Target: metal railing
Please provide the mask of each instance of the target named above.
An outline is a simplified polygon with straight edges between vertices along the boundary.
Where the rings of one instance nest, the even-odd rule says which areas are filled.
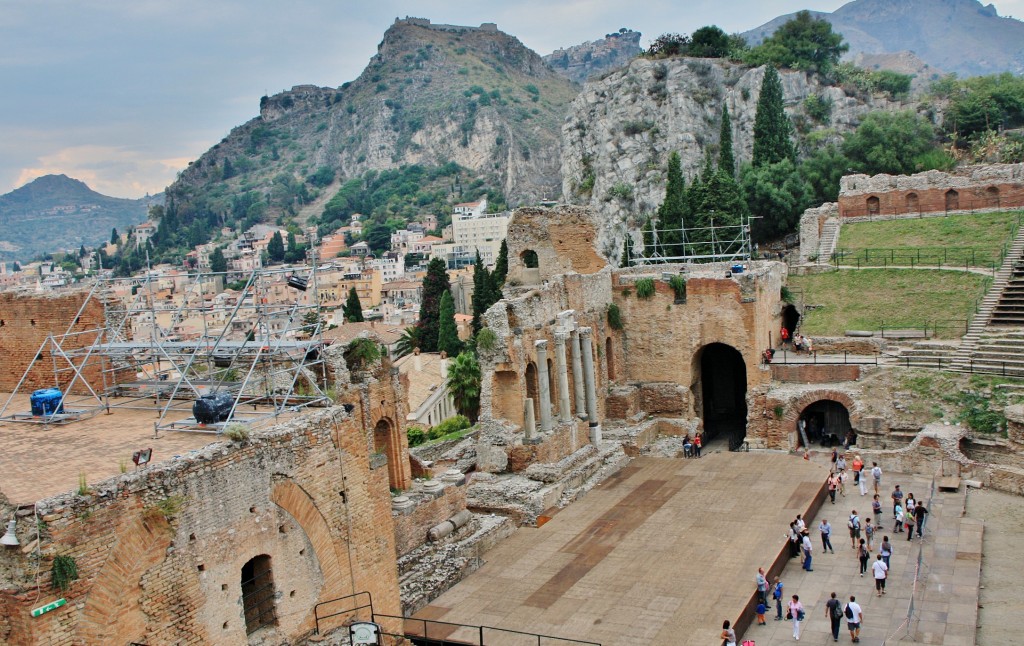
[[[373,615],[373,605],[371,592],[364,591],[318,603],[314,607],[315,634],[320,635],[320,625],[321,621],[334,617],[356,612],[363,609],[369,608],[371,618]],[[339,603],[351,599],[356,599],[361,596],[366,596],[366,603],[349,606],[343,610],[332,612],[328,614],[320,614],[321,607]]]
[[[982,374],[1024,378],[1024,362],[986,361],[981,365],[976,365],[973,358],[969,359],[965,364],[951,358],[945,359],[941,357],[918,357],[904,356],[894,358],[894,365],[901,367],[957,371],[972,374]]]
[[[1009,244],[998,248],[952,247],[857,248],[849,249],[841,248],[834,251],[829,261],[836,267],[876,268],[932,268],[958,270],[982,269],[993,274],[998,271],[1009,249]]]
[[[456,644],[467,646],[486,646],[487,633],[496,633],[502,635],[517,635],[528,639],[529,643],[541,646],[548,644],[574,644],[588,646],[602,646],[597,642],[586,641],[489,626],[463,624],[435,620],[374,613],[374,618],[399,619],[404,622],[404,635],[385,634],[392,636],[402,636],[430,646],[444,646]],[[457,632],[464,636],[458,638],[452,637]],[[528,640],[524,639],[521,643],[526,644]],[[416,630],[417,624],[422,630]],[[434,628],[432,636],[430,627]],[[465,641],[471,638],[475,641]]]
[[[790,352],[778,353],[777,352],[770,365],[879,365],[879,354],[868,355],[856,354],[851,357],[849,352],[845,351],[841,354],[821,354],[831,358],[828,360],[818,361],[818,352],[814,351],[806,356],[806,360],[793,359],[789,357]]]

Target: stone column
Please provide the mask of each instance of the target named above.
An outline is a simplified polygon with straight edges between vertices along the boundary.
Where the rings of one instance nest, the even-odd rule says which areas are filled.
[[[591,336],[591,328],[587,327],[579,328],[585,385],[588,422],[590,430],[590,440],[595,445],[601,442],[601,430],[598,418],[596,395],[596,376],[594,370]]]
[[[528,444],[537,442],[536,433],[536,427],[534,407],[534,402],[532,398],[526,398],[524,402],[524,418],[523,422],[524,432],[524,442]]]
[[[572,421],[572,417],[570,407],[570,401],[566,355],[566,342],[568,335],[564,332],[556,332],[554,335],[556,366],[558,386],[559,402],[559,423],[567,423]]]
[[[570,332],[571,354],[576,412],[578,417],[583,420],[587,419],[585,397],[584,382],[580,346],[580,338],[578,329],[572,329]]]
[[[539,340],[535,342],[535,347],[537,359],[537,369],[538,386],[540,412],[541,432],[546,433],[552,430],[551,418],[552,414],[551,405],[551,399],[549,375],[547,364],[547,340]]]

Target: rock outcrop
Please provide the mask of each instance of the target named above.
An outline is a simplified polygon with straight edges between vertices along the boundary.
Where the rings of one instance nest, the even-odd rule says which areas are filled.
[[[608,34],[601,40],[597,40],[557,50],[543,58],[556,72],[577,83],[583,83],[592,78],[624,66],[642,51],[640,44],[641,33],[624,28],[617,32]]]

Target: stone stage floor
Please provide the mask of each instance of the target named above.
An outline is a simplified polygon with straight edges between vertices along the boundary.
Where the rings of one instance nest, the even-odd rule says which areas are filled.
[[[798,513],[814,515],[828,471],[823,466],[787,454],[713,452],[699,459],[638,458],[539,528],[523,528],[485,556],[485,565],[414,616],[424,619],[504,628],[605,644],[648,644],[705,645],[717,643],[723,619],[747,623],[758,566],[780,573],[789,561],[783,553],[788,524]],[[469,635],[432,624],[430,636],[447,632],[452,640],[474,641]],[[488,633],[487,644],[528,643],[520,638]]]

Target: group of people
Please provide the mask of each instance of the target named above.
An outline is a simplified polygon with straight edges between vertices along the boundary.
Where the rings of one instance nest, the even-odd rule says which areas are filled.
[[[880,493],[882,482],[882,471],[877,462],[872,463],[872,469],[866,469],[860,455],[854,455],[849,475],[847,471],[846,456],[833,450],[832,465],[827,482],[827,494],[834,505],[837,492],[845,497],[845,483],[848,477],[852,477],[862,496],[867,495],[869,478],[873,493],[871,517],[862,520],[856,509],[851,510],[847,523],[851,544],[859,564],[859,574],[862,578],[869,570],[874,579],[876,596],[885,596],[893,546],[888,535],[883,536],[876,549],[875,538],[883,523]],[[800,625],[807,615],[798,595],[791,595],[784,608],[783,584],[778,576],[770,583],[764,569],[760,568],[755,579],[757,590],[757,625],[766,625],[765,615],[774,601],[776,622],[785,619],[793,621],[793,638],[800,640]],[[900,485],[895,485],[891,497],[893,505],[894,532],[906,532],[910,541],[916,527],[918,538],[922,538],[928,513],[925,505],[911,494],[904,496]],[[833,640],[838,641],[842,622],[845,617],[852,641],[858,643],[864,612],[853,594],[845,605],[833,591],[824,609],[830,624]],[[801,556],[801,565],[805,571],[812,572],[813,546],[806,523],[801,514],[790,523],[788,537],[790,557]],[[818,526],[821,539],[822,553],[835,553],[832,541],[832,527],[827,517],[822,517]],[[727,636],[727,624],[723,629],[722,637],[725,644],[730,644]],[[876,554],[875,561],[869,565],[872,553]]]
[[[686,458],[694,457],[698,458],[701,457],[701,452],[703,441],[700,433],[696,433],[692,439],[688,433],[683,437],[683,456]]]
[[[780,337],[784,346],[792,342],[793,348],[795,352],[802,352],[813,353],[813,340],[809,337],[805,336],[800,333],[791,334],[790,330],[784,326],[780,330]]]

